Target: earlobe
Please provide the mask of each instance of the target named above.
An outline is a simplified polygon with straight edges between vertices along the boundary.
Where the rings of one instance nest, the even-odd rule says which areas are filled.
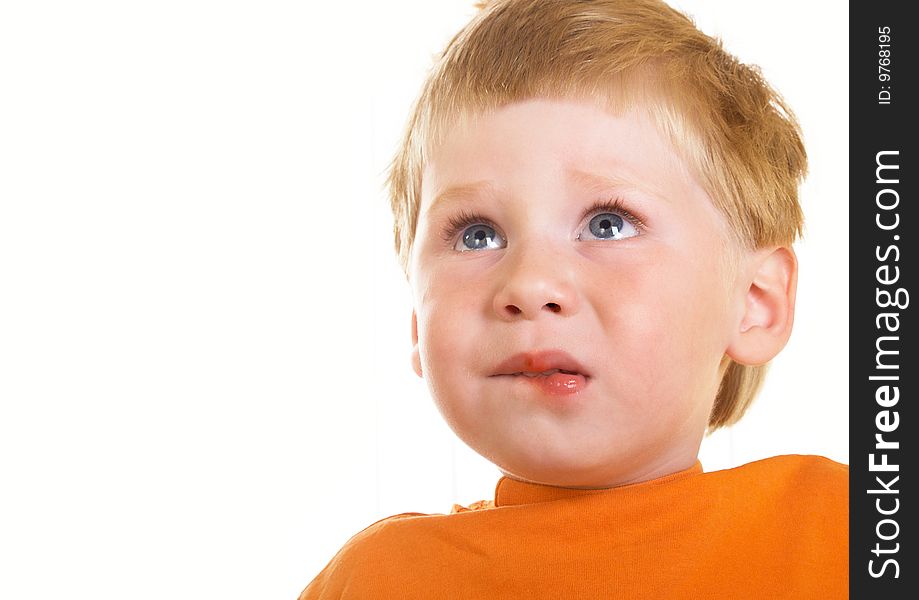
[[[419,377],[423,377],[422,372],[419,349],[418,342],[417,318],[415,310],[413,308],[411,320],[411,338],[413,347],[411,353],[411,361],[413,369]]]
[[[749,275],[744,282],[743,307],[727,353],[735,362],[745,365],[761,365],[769,362],[787,343],[793,326],[798,266],[795,253],[791,247],[779,247],[760,251],[752,255],[749,264]]]

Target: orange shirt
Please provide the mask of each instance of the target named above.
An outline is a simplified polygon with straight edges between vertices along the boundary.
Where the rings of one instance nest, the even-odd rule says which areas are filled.
[[[497,484],[494,502],[477,502],[469,508],[455,506],[452,515],[408,513],[385,518],[352,537],[302,593],[299,600],[354,599],[523,599],[532,600],[636,598],[697,599],[847,598],[848,592],[848,467],[822,457],[792,455],[769,458],[728,470],[703,473],[701,465],[651,481],[603,490],[577,490],[526,483],[503,476]]]

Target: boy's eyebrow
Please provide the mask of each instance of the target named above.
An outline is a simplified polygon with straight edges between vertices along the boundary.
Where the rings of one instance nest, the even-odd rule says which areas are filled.
[[[656,199],[667,201],[667,197],[663,194],[658,192],[656,187],[653,183],[649,184],[644,182],[640,185],[629,179],[619,177],[602,175],[592,172],[575,169],[567,169],[566,172],[570,182],[579,187],[592,191],[601,191],[614,188],[625,188],[635,190],[651,196]]]
[[[637,185],[628,179],[597,174],[592,172],[569,168],[564,170],[569,182],[575,186],[591,191],[597,191],[614,188],[628,188],[640,191],[659,199],[667,199],[657,192],[653,186],[645,185]],[[437,194],[433,199],[426,212],[430,212],[440,205],[469,197],[494,195],[496,189],[492,182],[488,180],[474,182],[451,186]]]
[[[495,190],[493,184],[487,180],[480,180],[482,181],[452,186],[447,188],[436,195],[428,208],[428,213],[440,205],[471,196],[488,195],[493,194]]]

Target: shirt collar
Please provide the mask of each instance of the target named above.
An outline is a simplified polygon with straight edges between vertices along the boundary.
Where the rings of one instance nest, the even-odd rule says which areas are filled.
[[[694,465],[684,470],[673,473],[651,480],[604,489],[583,489],[559,487],[523,481],[506,476],[501,477],[497,484],[495,492],[495,506],[497,507],[539,503],[584,496],[607,494],[629,493],[653,486],[686,478],[703,472],[701,462],[697,459]]]

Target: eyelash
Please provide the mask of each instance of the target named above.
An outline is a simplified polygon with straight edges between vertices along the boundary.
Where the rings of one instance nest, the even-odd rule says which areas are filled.
[[[445,241],[449,242],[461,231],[470,225],[481,224],[496,228],[490,220],[477,213],[463,210],[458,215],[450,217],[448,224],[443,228],[442,236]],[[598,201],[585,212],[584,216],[609,212],[619,214],[640,230],[645,230],[646,226],[643,220],[626,209],[621,198],[616,197],[608,200]]]

